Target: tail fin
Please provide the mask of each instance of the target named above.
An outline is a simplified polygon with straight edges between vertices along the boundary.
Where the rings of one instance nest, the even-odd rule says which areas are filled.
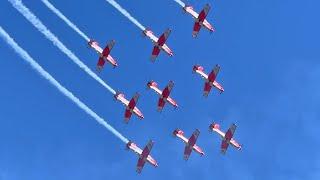
[[[131,146],[133,143],[130,139],[129,141],[126,145],[126,150],[129,150]]]
[[[220,129],[220,125],[214,122],[209,126],[209,131],[213,131],[215,129]]]
[[[173,132],[173,136],[176,136],[177,134],[182,135],[185,133],[181,130],[177,128],[177,130],[176,128]]]
[[[193,70],[194,72],[198,70],[198,71],[202,71],[203,73],[204,69],[202,66],[198,65],[194,65],[193,68]]]
[[[147,27],[147,28],[144,29],[146,30],[143,30],[142,34],[144,37],[151,33],[152,34],[154,33],[150,30],[151,29]]]
[[[154,81],[152,80],[147,83],[147,87],[150,88],[152,86],[157,87],[157,83]]]
[[[114,96],[114,97],[117,101],[118,97],[124,97],[124,94],[121,92],[119,91],[118,90]]]

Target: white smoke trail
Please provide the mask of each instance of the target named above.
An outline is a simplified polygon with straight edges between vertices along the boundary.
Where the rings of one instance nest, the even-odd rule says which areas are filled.
[[[106,128],[117,137],[121,139],[124,143],[128,143],[128,139],[126,138],[120,133],[110,125],[102,118],[99,116],[86,105],[82,102],[67,89],[63,86],[46,71],[23,49],[9,36],[4,29],[0,26],[0,37],[13,48],[16,53],[20,55],[22,59],[23,59],[31,65],[33,69],[37,71],[41,76],[47,80],[55,87],[64,95],[72,101],[80,108],[86,112],[89,115],[95,119],[98,123],[102,125]]]
[[[125,16],[132,22],[136,25],[142,30],[143,30],[147,29],[133,17],[123,8],[115,1],[113,0],[105,0],[113,6]]]
[[[90,40],[86,34],[85,34],[74,24],[66,17],[57,9],[47,0],[42,0],[43,3],[53,12],[58,16],[68,25],[73,29],[81,36],[87,41],[89,41]]]
[[[185,7],[185,3],[180,0],[173,0],[180,5],[180,6]]]
[[[88,67],[74,54],[45,26],[20,0],[8,0],[13,6],[16,9],[31,23],[49,40],[64,53],[75,63],[93,78],[106,88],[113,94],[116,94],[115,90],[113,89],[108,85],[98,76]]]

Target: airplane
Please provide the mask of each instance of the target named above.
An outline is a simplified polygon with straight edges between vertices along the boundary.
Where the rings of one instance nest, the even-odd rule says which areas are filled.
[[[159,55],[160,51],[161,50],[165,51],[169,56],[173,56],[173,52],[165,43],[167,40],[172,30],[168,29],[159,37],[161,38],[157,38],[150,29],[146,28],[147,29],[143,30],[143,35],[149,37],[153,43],[154,44],[154,48],[153,49],[151,59],[153,63],[158,55]]]
[[[130,118],[131,118],[132,113],[136,114],[140,119],[143,119],[144,117],[142,113],[136,106],[137,103],[140,95],[137,92],[134,96],[129,102],[125,97],[123,93],[117,92],[114,96],[115,99],[121,102],[126,106],[125,115],[125,123],[128,123]]]
[[[209,30],[212,33],[214,30],[213,26],[206,20],[206,17],[209,12],[210,8],[211,8],[209,4],[206,4],[203,10],[199,14],[193,10],[193,7],[188,5],[185,5],[185,7],[183,7],[184,12],[186,12],[190,14],[195,20],[195,23],[193,29],[192,35],[193,37],[197,37],[198,34],[202,26],[203,26]]]
[[[230,144],[239,150],[241,150],[242,146],[237,141],[233,139],[233,136],[235,132],[237,126],[234,124],[233,123],[229,129],[228,129],[226,133],[222,132],[220,129],[220,125],[216,123],[212,123],[209,127],[209,131],[214,131],[219,134],[222,138],[221,151],[222,154],[225,154],[227,149],[229,145]]]
[[[98,42],[94,40],[90,40],[88,43],[89,47],[93,48],[99,55],[99,57],[97,65],[97,70],[100,72],[103,68],[106,60],[107,61],[114,67],[112,68],[114,68],[118,66],[118,65],[116,61],[110,54],[111,51],[115,43],[115,41],[113,40],[110,41],[104,49],[103,49],[99,46]]]
[[[154,167],[158,167],[158,165],[156,161],[150,154],[151,151],[154,143],[151,139],[143,150],[142,150],[134,143],[131,141],[129,141],[126,145],[128,151],[129,149],[136,153],[139,157],[138,164],[137,162],[137,167],[136,171],[140,174],[144,166],[145,162],[147,162],[154,166]]]
[[[220,92],[220,95],[223,91],[224,93],[224,89],[216,80],[216,78],[219,72],[220,68],[220,66],[218,65],[216,65],[209,75],[205,74],[204,69],[202,66],[198,65],[194,65],[193,70],[193,72],[195,72],[199,74],[205,79],[204,92],[203,96],[207,97],[210,91],[212,86],[216,87]]]
[[[162,91],[157,87],[157,83],[154,81],[150,81],[147,83],[147,87],[153,89],[156,93],[160,95],[160,97],[158,101],[158,111],[161,112],[166,102],[168,102],[176,108],[178,107],[178,104],[169,96],[174,85],[174,83],[173,81],[169,81],[168,85],[165,87],[163,91]]]
[[[179,129],[175,129],[173,132],[173,135],[179,138],[186,144],[184,152],[184,159],[187,161],[192,151],[193,150],[198,153],[202,156],[204,155],[204,153],[202,149],[198,146],[196,144],[197,139],[200,133],[201,132],[197,129],[195,130],[189,139],[188,139],[184,136],[184,132],[183,131]]]

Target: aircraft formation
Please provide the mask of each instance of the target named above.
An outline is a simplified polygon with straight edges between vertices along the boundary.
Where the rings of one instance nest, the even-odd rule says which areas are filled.
[[[173,80],[169,81],[166,86],[161,86],[156,82],[152,80],[146,82],[147,88],[153,90],[158,95],[157,104],[157,109],[160,113],[165,106],[173,106],[174,109],[178,108],[178,103],[172,96],[172,90],[175,84]],[[110,64],[113,68],[118,67],[117,60],[111,56],[111,52],[115,44],[115,40],[109,41],[103,49],[96,40],[87,38],[87,45],[91,48],[98,54],[98,58],[96,68],[98,72],[101,72],[106,64]],[[166,29],[164,33],[158,37],[148,28],[141,29],[142,34],[150,39],[153,45],[153,48],[151,52],[151,62],[155,62],[161,51],[165,53],[171,58],[174,54],[173,52],[166,43],[171,33],[171,29]],[[217,77],[221,68],[217,63],[210,72],[206,73],[203,66],[197,64],[192,67],[192,72],[200,75],[204,79],[203,96],[207,98],[213,86],[215,88],[221,93],[225,92],[223,86],[217,82]],[[184,12],[190,14],[195,20],[191,35],[196,39],[202,27],[206,29],[211,33],[215,31],[214,27],[206,19],[211,7],[209,4],[206,4],[202,10],[198,13],[189,5],[185,5],[181,8]],[[126,143],[126,148],[137,154],[139,158],[137,163],[136,170],[140,174],[146,162],[155,167],[159,167],[157,161],[150,155],[154,144],[154,140],[150,140],[142,150],[138,145],[131,141],[122,140]],[[124,115],[124,122],[128,124],[132,116],[132,115],[136,116],[140,119],[144,119],[144,115],[138,107],[138,102],[140,95],[139,93],[135,93],[129,101],[122,92],[113,92],[115,100],[120,102],[125,106]],[[225,154],[230,144],[239,151],[243,146],[233,138],[237,127],[234,123],[224,132],[220,129],[220,125],[214,122],[208,126],[210,132],[214,132],[222,138],[220,149],[221,153]],[[172,135],[182,140],[185,145],[183,157],[187,162],[193,150],[201,156],[205,155],[204,151],[200,146],[196,144],[200,134],[200,130],[196,128],[189,138],[185,137],[183,130],[177,128],[173,130]]]
[[[153,32],[148,28],[143,30],[142,34],[150,39],[153,44],[153,49],[151,53],[151,61],[154,62],[160,53],[162,51],[171,57],[174,55],[173,52],[166,43],[172,30],[168,28],[159,38],[155,36]],[[217,63],[209,74],[205,74],[204,67],[198,64],[193,66],[193,73],[199,74],[205,81],[203,91],[203,96],[207,97],[214,86],[220,93],[224,92],[224,88],[216,80],[221,67]],[[211,8],[209,4],[206,4],[202,11],[198,14],[191,5],[185,5],[182,10],[190,15],[196,20],[193,27],[192,36],[196,38],[202,26],[211,32],[215,32],[213,27],[206,18]],[[150,154],[154,143],[151,139],[142,151],[134,142],[130,141],[126,144],[126,148],[136,153],[139,157],[136,171],[140,174],[146,162],[157,168],[158,164],[157,162]],[[174,86],[174,82],[170,80],[163,90],[159,89],[158,84],[152,80],[147,83],[147,88],[154,90],[159,97],[157,104],[157,109],[160,113],[167,102],[175,108],[179,107],[178,104],[170,95]],[[209,131],[217,133],[222,139],[221,148],[221,153],[225,154],[230,144],[240,151],[242,146],[233,138],[237,126],[233,123],[225,133],[220,129],[220,125],[215,123],[209,124]],[[184,136],[184,132],[180,129],[175,129],[173,132],[173,136],[177,137],[185,143],[185,146],[183,158],[187,161],[193,150],[201,156],[205,154],[203,150],[196,143],[201,131],[196,129],[189,138]],[[113,67],[117,67],[117,63],[115,59],[113,59],[110,53],[115,43],[114,39],[108,43],[104,49],[101,48],[95,40],[90,40],[88,44],[99,54],[97,66],[98,71],[101,71],[106,61],[109,62]],[[113,97],[125,105],[124,119],[127,124],[133,114],[142,119],[144,118],[143,114],[137,107],[138,100],[140,95],[137,92],[130,101],[126,99],[124,93],[118,92]]]

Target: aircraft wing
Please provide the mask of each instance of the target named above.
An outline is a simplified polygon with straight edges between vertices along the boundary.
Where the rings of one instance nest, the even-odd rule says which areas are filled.
[[[223,140],[221,144],[221,153],[224,154],[225,154],[227,149],[228,149],[229,144],[228,141],[224,140]]]
[[[131,99],[128,103],[126,109],[125,115],[126,119],[131,117],[132,112],[136,114],[140,119],[144,118],[142,113],[141,112],[136,106],[137,103],[140,95],[137,92],[132,99],[131,97]]]
[[[230,140],[231,140],[231,139],[233,136],[236,129],[236,125],[234,124],[233,123],[227,131],[225,135],[225,139]]]
[[[154,141],[150,140],[143,150],[141,156],[145,158],[147,158],[149,155],[153,147],[154,143]]]
[[[129,102],[128,107],[129,109],[133,109],[136,105],[140,96],[138,93],[135,93],[135,94],[131,99]]]
[[[189,144],[192,148],[194,146],[200,133],[201,132],[197,129],[196,129],[191,136],[188,141],[188,146]]]
[[[137,172],[140,173],[141,173],[141,172],[146,160],[151,164],[156,167],[158,166],[157,162],[150,156],[150,153],[152,149],[154,142],[151,140],[150,140],[147,145],[143,150],[138,161],[137,168]]]
[[[145,160],[144,159],[140,157],[138,160],[137,167],[136,171],[139,173],[141,173],[143,168],[145,164]]]
[[[105,60],[101,57],[99,57],[97,64],[97,69],[99,72],[103,69],[105,62]]]
[[[163,46],[167,40],[171,32],[170,28],[169,30],[168,28],[160,37],[158,40],[158,44],[159,46]]]
[[[211,72],[209,73],[208,78],[209,81],[214,82],[220,70],[220,66],[219,65],[215,65],[215,66]]]
[[[151,60],[154,61],[155,61],[155,60],[159,54],[160,52],[160,48],[158,46],[154,46],[153,50],[152,51]]]
[[[174,82],[173,81],[169,81],[168,85],[166,86],[162,92],[162,96],[166,98],[170,95],[171,91],[174,86]]]
[[[110,53],[115,43],[115,41],[113,40],[109,42],[105,48],[104,48],[102,52],[102,56],[107,57]]]
[[[207,16],[208,12],[209,14],[210,8],[211,8],[209,4],[206,4],[203,10],[199,13],[198,20],[201,22],[203,22]]]
[[[126,108],[124,116],[125,122],[126,123],[128,123],[132,115],[132,113],[130,109],[128,108]]]
[[[211,86],[210,82],[205,82],[204,89],[204,94],[202,94],[206,97],[207,97],[210,91],[212,86]]]
[[[164,98],[160,97],[158,101],[158,110],[159,112],[162,111],[163,108],[166,102],[165,102]]]
[[[184,152],[184,159],[187,160],[189,159],[190,153],[191,155],[192,149],[193,147],[187,144],[186,144]]]
[[[198,34],[201,28],[201,24],[199,22],[195,22],[194,25],[192,35],[193,37],[197,37]]]
[[[236,129],[236,125],[234,124],[232,124],[230,128],[229,128],[225,134],[224,138],[221,145],[221,151],[224,155],[225,154],[227,149],[229,145],[229,142],[231,142],[233,135]]]

